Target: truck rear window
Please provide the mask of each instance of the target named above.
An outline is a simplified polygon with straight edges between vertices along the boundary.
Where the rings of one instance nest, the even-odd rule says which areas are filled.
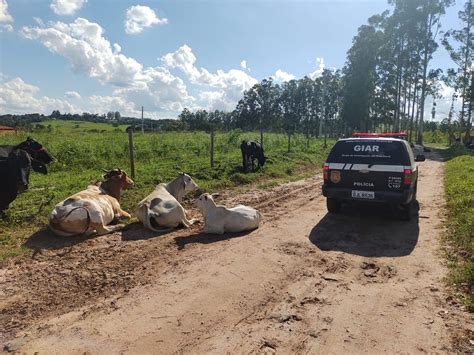
[[[393,164],[402,165],[410,165],[409,158],[405,147],[403,143],[399,141],[379,141],[373,140],[369,141],[357,140],[355,141],[349,140],[347,141],[338,141],[330,152],[327,162],[332,163],[374,164],[383,165]]]

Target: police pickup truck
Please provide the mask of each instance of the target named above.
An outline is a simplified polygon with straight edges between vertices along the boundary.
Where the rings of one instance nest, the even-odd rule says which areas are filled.
[[[322,189],[323,194],[327,199],[327,208],[330,213],[335,213],[339,212],[341,205],[344,201],[364,201],[390,204],[402,220],[410,220],[412,212],[413,203],[416,199],[418,176],[418,169],[415,162],[424,161],[425,157],[420,154],[415,157],[409,143],[405,139],[380,137],[348,138],[337,141],[329,154],[323,168],[324,183]]]

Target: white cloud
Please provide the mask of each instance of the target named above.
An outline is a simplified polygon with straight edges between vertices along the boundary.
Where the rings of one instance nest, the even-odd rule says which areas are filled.
[[[0,33],[3,32],[11,32],[13,31],[13,27],[11,23],[13,22],[13,17],[9,14],[8,9],[8,4],[6,0],[0,0]]]
[[[282,69],[278,69],[275,73],[275,74],[271,76],[276,82],[286,82],[295,79],[295,77],[294,75],[281,70]]]
[[[87,98],[87,104],[89,108],[90,112],[102,114],[111,111],[119,111],[122,116],[134,117],[138,117],[140,113],[135,107],[135,105],[124,98],[119,96],[105,96],[93,95]]]
[[[33,20],[41,27],[45,27],[45,23],[44,22],[41,18],[37,17],[33,17]]]
[[[13,26],[10,24],[0,24],[0,32],[6,31],[7,32],[12,32],[13,30]]]
[[[136,5],[128,8],[126,12],[125,31],[128,34],[137,34],[141,32],[145,29],[157,24],[163,25],[168,23],[168,20],[165,18],[158,18],[155,13],[150,7],[146,6]]]
[[[149,110],[162,111],[180,110],[183,106],[193,102],[193,98],[188,95],[186,86],[182,79],[171,74],[168,69],[161,67],[145,67],[136,60],[121,53],[121,47],[117,44],[112,45],[104,36],[102,27],[83,18],[79,18],[69,24],[58,22],[50,24],[48,28],[30,27],[24,27],[21,32],[24,37],[34,40],[38,40],[52,52],[60,55],[68,59],[74,72],[85,74],[103,84],[109,84],[116,87],[113,95],[122,97],[128,101],[136,103],[136,107],[146,104]]]
[[[240,64],[240,67],[243,69],[247,69],[245,70],[249,69],[247,65],[247,61],[246,60],[242,60]]]
[[[76,99],[80,99],[81,97],[81,96],[78,92],[74,91],[67,91],[66,93],[65,91],[65,96],[69,98]]]
[[[316,60],[318,67],[316,70],[309,74],[309,77],[314,80],[316,78],[320,76],[323,72],[325,68],[324,58],[320,57],[317,57]]]
[[[229,110],[234,109],[236,104],[241,97],[243,92],[257,83],[257,80],[242,70],[234,69],[227,71],[217,69],[216,73],[210,73],[206,68],[197,68],[195,65],[196,57],[189,46],[183,45],[174,52],[166,54],[160,58],[166,67],[180,69],[191,83],[202,86],[219,90],[210,90],[202,92],[200,96],[203,108],[208,108],[212,106],[214,109]]]
[[[13,22],[13,17],[9,14],[8,9],[8,4],[6,0],[0,0],[0,23],[6,23]]]
[[[37,113],[50,114],[53,110],[57,110],[69,112],[77,112],[77,109],[66,100],[61,100],[44,96],[38,96],[39,88],[33,85],[25,83],[21,78],[17,77],[9,81],[0,84],[0,111],[16,114],[29,113]]]
[[[54,110],[58,110],[65,113],[80,114],[84,112],[103,114],[109,111],[119,111],[123,116],[138,117],[140,113],[135,107],[133,103],[120,96],[107,96],[93,95],[86,97],[82,97],[77,91],[69,91],[64,94],[68,99],[74,99],[75,105],[71,104],[67,99],[63,100],[40,95],[40,89],[33,85],[27,83],[18,77],[0,84],[0,112],[6,112],[14,114],[37,113],[48,115]]]
[[[50,7],[53,11],[55,13],[58,15],[73,15],[79,10],[82,8],[83,4],[87,2],[87,0],[53,0],[50,5]]]
[[[110,42],[103,37],[103,31],[102,27],[83,18],[77,18],[73,23],[67,24],[60,22],[52,23],[48,28],[32,27],[24,27],[21,32],[24,37],[34,40],[39,40],[47,48],[52,52],[63,56],[69,60],[74,71],[78,73],[83,73],[98,80],[103,84],[108,83],[113,85],[122,86],[128,85],[139,77],[142,70],[142,65],[133,59],[113,52]]]
[[[443,81],[438,81],[437,85],[439,89],[439,94],[443,97],[434,100],[432,96],[427,96],[425,101],[424,118],[425,121],[432,121],[432,115],[433,101],[437,102],[436,103],[435,114],[435,121],[440,121],[448,117],[452,102],[452,96],[454,93],[454,88],[447,86]],[[457,97],[454,102],[454,114],[453,119],[456,120],[461,109],[462,101],[460,97]]]

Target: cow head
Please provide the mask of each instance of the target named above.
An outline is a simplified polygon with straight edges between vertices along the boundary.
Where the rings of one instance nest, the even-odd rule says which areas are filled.
[[[27,152],[21,150],[17,150],[12,152],[9,156],[8,161],[8,168],[10,176],[10,180],[13,184],[17,191],[21,193],[28,189],[29,181],[29,176],[31,168],[31,161],[30,157]]]
[[[45,174],[47,174],[47,169],[45,164],[51,163],[55,158],[49,153],[45,147],[44,147],[38,142],[32,138],[28,137],[26,141],[23,142],[16,146],[17,149],[21,149],[26,151],[31,157],[31,165],[34,171]]]
[[[126,189],[130,188],[134,185],[134,181],[129,177],[128,176],[125,171],[120,170],[122,169],[116,168],[118,169],[108,170],[104,170],[105,174],[103,176],[105,182],[113,183],[121,187],[119,188],[121,189]]]
[[[203,210],[210,206],[215,205],[214,198],[215,197],[219,196],[219,194],[215,194],[203,193],[198,198],[193,201],[193,204],[201,210]]]
[[[179,177],[182,182],[185,194],[193,191],[199,189],[199,187],[193,180],[190,175],[187,174],[183,172],[182,171],[179,175]]]

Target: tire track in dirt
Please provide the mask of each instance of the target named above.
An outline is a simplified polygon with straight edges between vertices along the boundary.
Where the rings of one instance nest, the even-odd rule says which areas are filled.
[[[1,263],[0,282],[2,286],[0,293],[0,340],[6,340],[14,335],[17,331],[45,318],[54,317],[103,300],[110,296],[127,294],[133,287],[149,284],[157,275],[175,271],[177,267],[191,263],[197,256],[188,250],[183,253],[184,246],[189,250],[196,242],[205,243],[230,237],[208,236],[199,233],[200,225],[163,235],[144,230],[139,224],[132,224],[124,232],[88,239],[80,237],[60,238],[53,236],[47,231],[42,231],[34,235],[26,242],[26,246],[34,250],[31,258],[26,257],[14,259]],[[260,209],[268,220],[279,219],[278,206],[283,199],[290,198],[316,188],[319,183],[308,180],[281,185],[269,190],[252,190],[236,196],[236,192],[230,191],[224,193],[223,201],[228,204],[237,199]],[[195,217],[201,217],[196,210],[190,210],[190,214]],[[271,218],[264,214],[272,210]]]

